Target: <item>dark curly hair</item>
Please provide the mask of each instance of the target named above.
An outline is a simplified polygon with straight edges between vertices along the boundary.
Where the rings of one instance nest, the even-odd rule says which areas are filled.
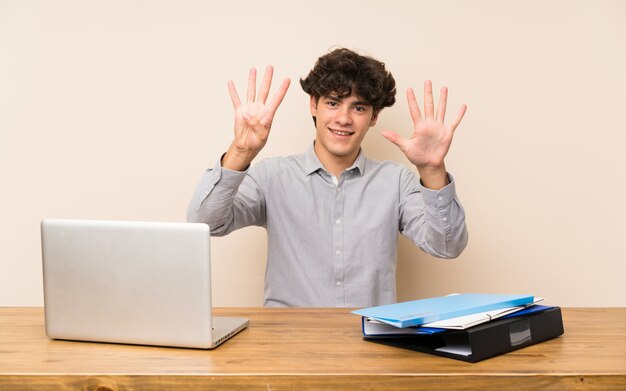
[[[338,48],[320,57],[306,78],[299,80],[304,91],[318,100],[323,96],[327,96],[332,93],[337,94],[341,99],[354,94],[363,99],[373,107],[374,113],[378,113],[383,108],[392,106],[395,102],[395,95],[396,91],[394,78],[385,68],[385,64],[373,58],[361,55],[351,50],[344,48]]]

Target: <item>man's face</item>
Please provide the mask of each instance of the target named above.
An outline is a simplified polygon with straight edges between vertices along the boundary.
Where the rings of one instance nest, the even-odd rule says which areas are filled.
[[[351,164],[357,156],[362,141],[370,127],[375,125],[377,118],[371,105],[355,95],[341,98],[333,94],[321,97],[317,100],[311,96],[310,107],[312,116],[316,117],[316,152],[321,160],[328,158],[334,159],[338,158],[345,159]]]

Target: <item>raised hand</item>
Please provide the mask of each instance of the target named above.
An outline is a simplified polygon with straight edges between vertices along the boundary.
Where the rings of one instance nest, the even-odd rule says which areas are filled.
[[[407,100],[414,127],[411,137],[407,139],[400,136],[396,133],[388,130],[383,132],[383,136],[399,147],[411,163],[415,165],[425,186],[436,189],[443,187],[448,183],[445,167],[444,160],[450,148],[455,130],[460,123],[467,109],[466,105],[461,106],[456,117],[450,125],[444,124],[448,90],[445,86],[441,88],[439,103],[435,114],[431,80],[427,80],[424,85],[424,118],[422,116],[412,88],[407,90]]]
[[[290,78],[284,79],[271,100],[267,103],[273,75],[273,67],[268,65],[257,96],[256,91],[256,68],[251,68],[249,75],[246,102],[242,104],[233,81],[228,81],[228,87],[235,113],[234,140],[222,161],[222,166],[230,169],[242,171],[247,167],[266,144],[271,128],[274,116],[290,85]]]

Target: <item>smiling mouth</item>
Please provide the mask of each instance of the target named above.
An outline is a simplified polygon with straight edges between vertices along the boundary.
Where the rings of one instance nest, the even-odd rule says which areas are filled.
[[[330,129],[329,127],[329,129],[331,132],[332,133],[339,136],[349,136],[355,133],[353,132],[355,131],[345,131]]]

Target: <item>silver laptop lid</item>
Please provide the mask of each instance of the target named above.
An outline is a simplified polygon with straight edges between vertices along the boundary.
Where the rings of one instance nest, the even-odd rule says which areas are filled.
[[[213,347],[212,332],[209,228],[206,224],[67,220],[48,219],[41,222],[42,240],[46,333],[51,338],[186,347]]]

